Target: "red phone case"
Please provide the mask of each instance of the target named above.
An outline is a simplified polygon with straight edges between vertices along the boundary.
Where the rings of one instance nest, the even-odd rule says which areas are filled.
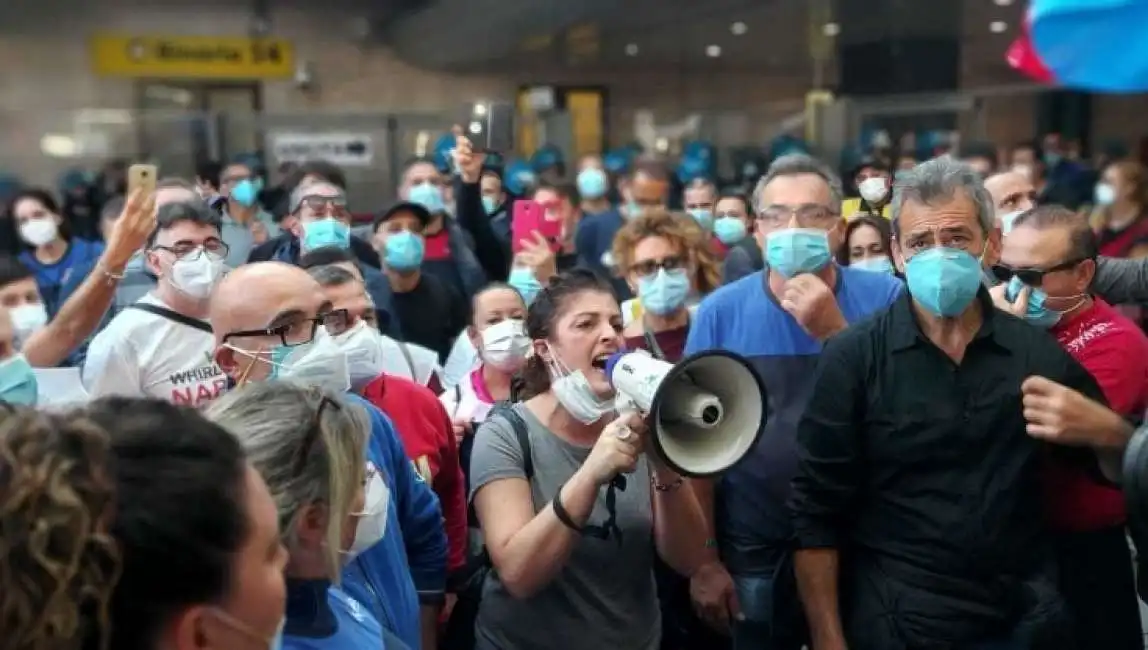
[[[535,238],[534,233],[537,232],[550,242],[552,250],[557,251],[561,246],[562,225],[561,221],[547,219],[545,210],[541,204],[531,200],[519,200],[514,203],[511,223],[512,235],[512,250],[515,254],[521,251],[523,241],[533,242]]]

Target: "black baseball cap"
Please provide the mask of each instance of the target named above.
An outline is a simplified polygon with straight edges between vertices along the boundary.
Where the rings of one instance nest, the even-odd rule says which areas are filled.
[[[389,208],[377,216],[374,220],[372,230],[377,231],[380,224],[388,221],[395,216],[404,213],[408,213],[413,214],[424,228],[429,225],[432,219],[431,213],[421,204],[409,201],[400,201]]]

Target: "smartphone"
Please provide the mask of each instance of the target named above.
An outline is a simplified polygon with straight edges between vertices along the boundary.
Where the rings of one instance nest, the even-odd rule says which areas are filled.
[[[545,208],[538,202],[531,200],[516,200],[513,206],[511,226],[512,234],[512,251],[516,253],[522,250],[524,241],[533,243],[535,239],[534,232],[540,233],[549,243],[552,250],[557,251],[561,246],[562,222],[558,220],[551,220],[547,218]]]
[[[138,189],[142,190],[145,195],[152,194],[156,191],[156,186],[158,170],[155,165],[143,164],[134,164],[129,167],[127,177],[127,188],[129,196],[132,192]]]
[[[476,148],[488,153],[492,152],[505,154],[514,151],[514,107],[511,103],[494,103],[478,103],[466,104],[463,122],[465,134]]]

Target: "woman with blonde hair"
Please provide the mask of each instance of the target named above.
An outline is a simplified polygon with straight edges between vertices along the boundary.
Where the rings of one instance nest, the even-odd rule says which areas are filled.
[[[371,426],[363,409],[336,394],[283,381],[269,381],[229,393],[211,406],[206,415],[238,438],[249,459],[266,481],[277,507],[282,540],[290,552],[286,567],[287,601],[282,648],[333,650],[365,648],[405,648],[361,605],[338,587],[346,563],[381,539],[384,533],[387,495],[377,469],[366,460],[367,433]]]
[[[688,217],[659,210],[648,212],[629,222],[615,235],[612,254],[619,272],[638,297],[622,304],[625,343],[629,349],[645,349],[660,358],[676,362],[681,356],[689,329],[691,308],[705,295],[720,286],[721,278],[720,266],[710,248],[706,234]]]

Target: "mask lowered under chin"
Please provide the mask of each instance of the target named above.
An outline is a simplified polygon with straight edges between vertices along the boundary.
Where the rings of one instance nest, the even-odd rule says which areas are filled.
[[[573,417],[584,424],[591,424],[614,412],[615,408],[614,398],[606,399],[600,398],[594,391],[582,370],[572,371],[554,356],[552,351],[551,356],[555,361],[550,362],[551,391],[563,408]]]

